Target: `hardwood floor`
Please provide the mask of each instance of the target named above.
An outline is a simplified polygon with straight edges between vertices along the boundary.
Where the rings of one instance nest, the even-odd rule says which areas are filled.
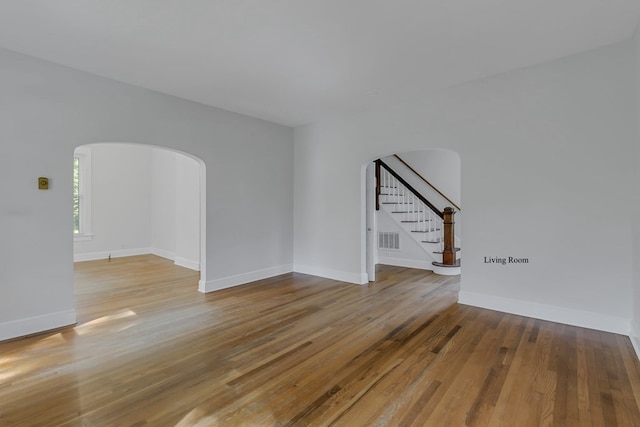
[[[458,279],[418,270],[379,266],[377,282],[364,287],[293,273],[206,295],[197,292],[198,274],[151,255],[76,264],[77,327],[0,344],[0,426],[318,426],[329,425],[354,426],[640,426],[640,367],[627,337],[521,317],[457,304]]]

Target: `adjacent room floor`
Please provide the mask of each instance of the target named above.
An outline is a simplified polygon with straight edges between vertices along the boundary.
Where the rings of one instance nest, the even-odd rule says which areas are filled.
[[[378,265],[376,283],[360,286],[293,273],[205,295],[197,292],[198,273],[174,265],[169,261],[152,255],[79,263],[75,267],[78,326],[0,344],[0,425],[176,426],[309,426],[324,425],[359,426],[522,426],[555,425],[578,426],[640,426],[640,366],[627,337],[542,321],[456,304],[459,278],[437,276],[428,271]]]

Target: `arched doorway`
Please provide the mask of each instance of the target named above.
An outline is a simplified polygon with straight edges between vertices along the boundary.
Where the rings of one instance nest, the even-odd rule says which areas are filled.
[[[74,261],[105,259],[150,253],[173,260],[177,265],[200,271],[200,283],[206,282],[206,241],[205,237],[206,213],[205,163],[200,159],[176,150],[150,145],[123,143],[96,143],[76,147],[74,157]]]

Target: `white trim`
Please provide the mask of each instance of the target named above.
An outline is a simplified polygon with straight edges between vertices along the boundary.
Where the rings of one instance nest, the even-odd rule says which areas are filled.
[[[640,339],[635,336],[630,336],[630,338],[636,357],[636,358],[640,360]]]
[[[461,267],[459,266],[441,266],[433,265],[433,269],[432,271],[436,274],[440,275],[449,276],[460,275],[461,273]]]
[[[630,319],[619,317],[555,306],[476,293],[460,290],[458,297],[459,303],[538,319],[598,330],[626,335],[630,334]]]
[[[283,274],[292,272],[292,264],[287,264],[278,266],[227,277],[208,281],[200,281],[198,290],[203,293],[206,293],[231,287],[237,286]]]
[[[636,326],[632,323],[631,325],[631,329],[629,337],[635,352],[636,357],[640,360],[640,337],[638,337],[638,332],[639,332]]]
[[[92,240],[94,235],[92,234],[74,234],[73,236],[74,242],[81,241],[90,241]]]
[[[361,285],[369,284],[367,272],[357,274],[359,273],[346,272],[335,270],[318,267],[295,264],[293,270],[294,271],[300,273],[307,274],[339,281]]]
[[[116,258],[132,256],[152,254],[158,256],[174,261],[175,257],[173,253],[163,250],[155,248],[135,248],[131,249],[125,249],[87,253],[74,254],[74,262],[90,261],[104,259],[108,259],[110,254],[112,258]]]
[[[431,262],[418,260],[389,257],[379,256],[378,263],[379,264],[394,266],[409,268],[421,269],[426,270],[433,271],[433,266]]]
[[[125,249],[87,253],[74,254],[73,258],[75,262],[90,261],[104,259],[108,259],[110,254],[112,258],[126,257],[129,256],[143,255],[153,253],[151,248],[137,248],[133,249]]]
[[[171,252],[164,250],[156,248],[150,248],[148,253],[174,261],[175,259],[175,254]]]
[[[198,271],[200,270],[200,266],[199,262],[180,257],[175,257],[174,261],[175,265],[187,268],[193,270]]]
[[[92,148],[88,146],[80,146],[75,148],[74,153],[74,158],[79,158],[79,191],[78,196],[80,200],[80,210],[79,214],[80,218],[79,230],[80,232],[76,241],[91,240],[92,235]],[[87,238],[80,238],[80,236],[90,236]]]
[[[76,322],[76,313],[74,309],[22,319],[0,323],[0,341],[21,337],[54,329],[75,324]]]

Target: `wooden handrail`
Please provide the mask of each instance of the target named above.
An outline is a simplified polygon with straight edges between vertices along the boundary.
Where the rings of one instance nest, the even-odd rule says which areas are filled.
[[[375,162],[385,169],[400,182],[419,199],[424,203],[437,215],[442,219],[444,218],[444,214],[436,207],[423,196],[408,183],[398,174],[392,169],[383,161],[379,159]]]
[[[461,212],[461,208],[433,185],[419,173],[415,170],[401,158],[396,154],[393,155],[423,181],[439,194],[450,203],[457,209]]]

